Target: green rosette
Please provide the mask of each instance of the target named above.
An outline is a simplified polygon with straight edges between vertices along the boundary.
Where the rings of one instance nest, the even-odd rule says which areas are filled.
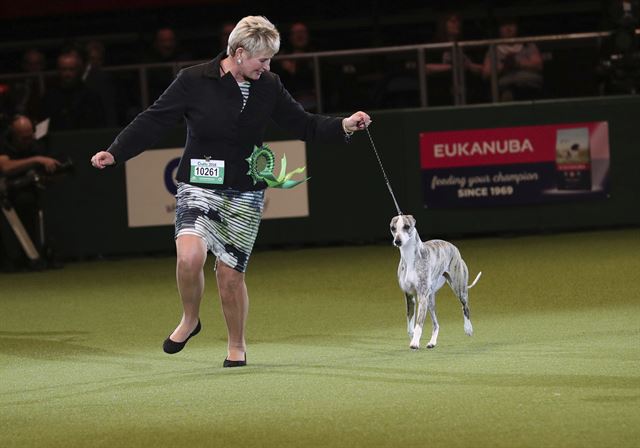
[[[291,178],[296,174],[300,174],[304,172],[306,167],[297,168],[290,172],[286,173],[287,162],[286,155],[281,158],[281,167],[279,175],[276,177],[274,173],[275,163],[275,155],[266,144],[260,147],[254,146],[254,150],[249,158],[245,159],[249,165],[249,170],[247,173],[253,180],[254,185],[260,181],[266,182],[267,186],[273,188],[290,189],[298,185],[307,181],[309,177],[303,180],[292,180]],[[258,167],[263,164],[265,166],[261,169]]]

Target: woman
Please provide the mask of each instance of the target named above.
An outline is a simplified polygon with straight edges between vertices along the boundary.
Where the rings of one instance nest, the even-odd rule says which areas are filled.
[[[462,38],[462,22],[460,17],[456,12],[451,12],[440,17],[438,23],[437,42],[459,42]],[[430,63],[426,64],[426,68],[427,74],[435,74],[452,71],[453,57],[451,49],[443,52],[441,62],[439,63]],[[477,75],[482,74],[482,65],[473,62],[468,56],[463,53],[461,49],[458,49],[460,57],[465,69]]]
[[[365,112],[357,112],[345,119],[309,114],[288,94],[277,76],[269,72],[271,59],[279,50],[280,38],[275,26],[264,17],[248,16],[239,22],[229,36],[227,56],[221,53],[213,61],[184,69],[156,102],[132,121],[117,137],[107,151],[100,151],[92,157],[92,165],[100,169],[128,160],[153,145],[164,131],[184,116],[187,126],[187,142],[177,173],[178,186],[176,215],[177,283],[183,306],[183,314],[180,323],[163,344],[166,353],[175,353],[181,350],[189,339],[200,331],[199,309],[204,287],[204,267],[208,250],[216,256],[216,275],[218,288],[228,332],[228,350],[223,367],[246,366],[245,324],[248,310],[248,297],[244,274],[258,230],[262,214],[265,183],[254,181],[248,174],[247,158],[251,155],[254,147],[262,144],[269,118],[301,140],[345,141],[345,137],[369,124],[371,119]],[[224,169],[207,171],[204,176],[198,176],[194,168],[200,165]]]
[[[457,44],[463,39],[463,25],[459,14],[455,12],[449,12],[439,17],[437,25],[436,42],[450,42],[456,44],[450,49],[445,50],[438,61],[426,63],[426,73],[430,77],[429,81],[430,105],[463,104],[470,102],[480,102],[483,96],[477,93],[481,91],[481,83],[482,65],[474,62]],[[454,67],[454,51],[457,58],[458,67]],[[467,76],[468,72],[473,76]],[[457,84],[457,90],[453,87]]]
[[[500,44],[496,46],[499,101],[509,101],[530,100],[538,98],[542,95],[543,83],[542,71],[543,67],[543,61],[537,46],[533,43]],[[513,18],[505,18],[500,21],[499,28],[499,37],[505,39],[510,39],[518,37],[518,27],[517,20]],[[483,66],[483,74],[486,79],[491,79],[491,54],[487,52]]]

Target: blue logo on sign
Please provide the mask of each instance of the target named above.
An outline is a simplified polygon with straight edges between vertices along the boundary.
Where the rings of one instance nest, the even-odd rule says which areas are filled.
[[[173,195],[175,196],[177,192],[177,186],[174,172],[176,171],[180,161],[180,158],[175,158],[169,161],[165,169],[164,174],[164,181],[166,189]]]

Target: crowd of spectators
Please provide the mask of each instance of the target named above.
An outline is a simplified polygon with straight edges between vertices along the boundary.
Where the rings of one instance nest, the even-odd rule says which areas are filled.
[[[0,79],[0,127],[5,129],[11,117],[19,113],[38,123],[48,119],[50,131],[122,126],[160,95],[174,77],[178,67],[173,63],[185,63],[202,59],[202,51],[191,52],[188,45],[182,45],[176,31],[169,27],[162,27],[154,33],[147,48],[132,63],[146,65],[143,83],[137,70],[104,70],[118,65],[108,61],[122,59],[109,56],[110,47],[101,41],[93,40],[63,45],[49,61],[39,48],[28,48],[22,56],[20,78]],[[322,46],[306,22],[296,22],[282,28],[282,46],[279,59],[272,64],[272,70],[280,75],[285,86],[307,111],[318,111],[315,69],[321,73],[324,111],[348,110],[356,103],[369,109],[419,106],[419,84],[416,54],[401,53],[394,55],[358,56],[324,59],[320,67],[316,67],[313,59],[301,57],[289,58],[283,57],[330,49]],[[428,104],[432,106],[487,102],[492,100],[492,62],[495,58],[499,101],[527,100],[545,97],[545,61],[553,55],[543,52],[533,43],[513,43],[496,45],[494,55],[481,48],[463,51],[456,43],[464,40],[463,28],[464,18],[459,12],[447,12],[438,17],[434,34],[417,43],[447,42],[454,45],[443,50],[426,52],[425,70],[428,88]],[[485,36],[508,38],[520,36],[517,19],[501,19],[494,31],[486,30]],[[225,49],[228,36],[235,23],[223,22],[218,29],[219,42],[213,38],[208,53],[211,58]]]

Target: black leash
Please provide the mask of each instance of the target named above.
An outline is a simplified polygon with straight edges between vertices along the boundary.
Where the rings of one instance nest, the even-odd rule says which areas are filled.
[[[375,154],[383,175],[385,182],[393,200],[399,216],[403,214],[401,211],[390,184],[388,178],[384,169],[379,155],[373,140],[367,125],[364,125],[369,138],[370,142]]]

